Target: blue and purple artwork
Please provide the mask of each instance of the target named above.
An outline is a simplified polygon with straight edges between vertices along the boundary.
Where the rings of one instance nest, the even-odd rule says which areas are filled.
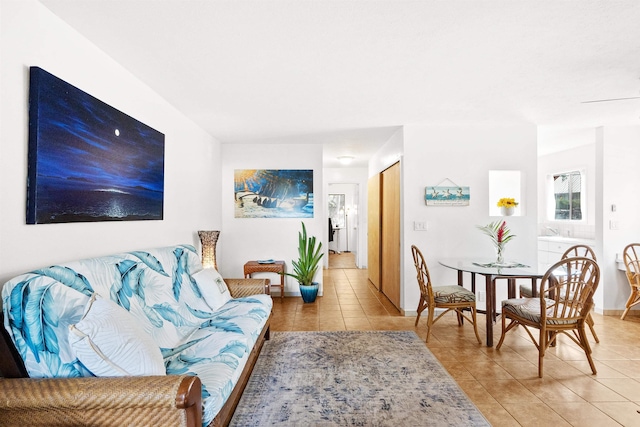
[[[164,135],[38,67],[30,67],[28,176],[27,189],[27,224],[108,221],[163,220],[164,166]]]
[[[313,191],[313,170],[279,170],[257,169],[243,169],[234,171],[235,218],[312,218],[314,214]]]

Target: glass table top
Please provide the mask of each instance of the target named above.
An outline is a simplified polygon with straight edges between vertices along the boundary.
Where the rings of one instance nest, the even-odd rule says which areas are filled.
[[[512,261],[508,261],[502,265],[496,265],[494,260],[474,258],[447,258],[438,260],[440,264],[446,267],[462,271],[484,275],[505,276],[534,277],[543,277],[546,271],[539,270],[536,263],[532,263]]]

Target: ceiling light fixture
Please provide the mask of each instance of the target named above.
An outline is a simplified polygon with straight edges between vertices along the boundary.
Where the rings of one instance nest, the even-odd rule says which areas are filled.
[[[354,159],[354,157],[352,156],[339,156],[338,159],[342,165],[349,165]]]

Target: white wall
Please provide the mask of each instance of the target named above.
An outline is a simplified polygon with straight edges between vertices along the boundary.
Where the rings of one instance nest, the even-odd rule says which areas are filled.
[[[324,168],[325,194],[348,192],[353,189],[353,185],[357,185],[358,192],[356,201],[358,208],[357,215],[351,215],[349,219],[350,230],[349,245],[349,250],[355,253],[357,268],[367,268],[367,182],[368,170],[365,168]],[[344,240],[341,235],[340,240],[343,251],[346,247]],[[326,267],[328,264],[328,256],[324,263]],[[344,191],[341,190],[341,185],[344,185]],[[332,243],[332,249],[334,249],[335,243]]]
[[[381,172],[401,160],[404,151],[403,144],[404,135],[403,137],[404,130],[401,126],[389,139],[372,157],[369,162],[368,177],[371,177]]]
[[[552,136],[560,143],[564,143],[564,137],[573,142],[583,144],[578,147],[541,156],[538,163],[539,213],[540,231],[544,232],[544,225],[551,225],[565,235],[567,231],[571,231],[571,237],[594,238],[601,274],[601,279],[599,287],[594,297],[595,310],[600,313],[616,315],[622,312],[630,291],[624,272],[618,269],[615,262],[617,254],[621,254],[627,244],[640,241],[640,223],[637,219],[640,211],[640,199],[634,196],[636,183],[640,182],[640,173],[636,164],[640,154],[640,127],[612,127],[584,129]],[[561,221],[547,221],[544,184],[547,175],[559,172],[563,172],[586,168],[586,201],[587,213],[585,222],[569,224]],[[616,231],[610,228],[610,221],[617,221],[619,227]],[[611,207],[616,204],[616,212],[612,212]]]
[[[287,271],[292,272],[291,261],[298,258],[298,233],[301,229],[301,222],[304,221],[308,234],[315,236],[323,242],[323,250],[326,246],[328,229],[325,202],[323,191],[322,146],[318,144],[301,145],[289,144],[222,144],[222,168],[218,171],[222,177],[222,197],[218,199],[222,208],[222,226],[218,246],[219,261],[218,266],[223,277],[243,277],[243,264],[250,260],[273,259],[286,261]],[[314,218],[234,218],[234,173],[235,169],[310,169],[314,171]],[[298,283],[292,277],[285,277],[285,295],[300,295]],[[258,273],[255,277],[269,277],[272,282],[281,280],[276,274]],[[322,272],[320,270],[314,280],[322,284]],[[319,294],[323,294],[321,285]]]
[[[572,140],[571,135],[579,135],[583,145],[577,147],[540,156],[538,160],[538,231],[540,235],[548,234],[546,227],[550,227],[558,231],[560,235],[594,240],[592,245],[601,266],[601,261],[607,258],[603,251],[601,235],[596,239],[596,224],[600,222],[602,208],[601,178],[602,165],[596,166],[596,129],[592,128],[575,133],[566,133],[560,134]],[[583,206],[584,219],[580,221],[557,221],[550,218],[553,206],[549,193],[552,189],[549,184],[549,175],[577,170],[585,172],[586,183]],[[595,310],[602,314],[604,305],[604,281],[602,281],[594,298]]]
[[[403,261],[403,295],[401,304],[407,313],[415,313],[419,298],[419,292],[410,250],[412,244],[417,245],[424,254],[435,285],[457,284],[457,272],[438,265],[438,259],[448,257],[491,258],[496,255],[490,240],[475,227],[486,224],[499,218],[489,216],[489,204],[498,202],[488,200],[489,170],[522,170],[523,194],[524,216],[508,217],[508,225],[516,236],[506,247],[506,258],[534,265],[537,263],[536,219],[537,205],[536,170],[537,164],[537,140],[536,127],[531,125],[511,126],[428,126],[412,125],[404,127],[403,184],[403,209],[402,213],[403,235],[402,243]],[[471,193],[470,205],[463,207],[426,206],[424,199],[425,187],[437,184],[447,178],[461,186],[469,186]],[[428,231],[413,231],[413,221],[426,221],[429,227]],[[498,286],[498,300],[507,292]]]
[[[640,169],[637,164],[640,157],[640,127],[622,126],[601,128],[597,129],[596,156],[597,168],[601,177],[598,181],[597,197],[598,215],[596,222],[596,235],[603,252],[598,263],[601,270],[601,283],[595,298],[596,309],[603,309],[604,314],[621,314],[630,293],[630,289],[623,271],[618,270],[615,262],[616,254],[621,254],[627,244],[640,242],[640,223],[638,219],[640,210],[640,199],[637,195],[637,189],[640,182]],[[610,229],[610,221],[617,221],[618,229]],[[616,211],[612,212],[611,205],[616,205]],[[636,306],[635,313],[640,307]]]
[[[560,129],[556,127],[540,126],[538,129],[538,155],[542,157],[553,153],[572,149],[595,143],[595,127],[583,127],[579,128],[571,127]]]
[[[220,144],[118,64],[39,3],[33,0],[5,2],[1,3],[0,30],[1,74],[0,92],[0,283],[26,270],[69,260],[137,249],[180,243],[198,244],[196,230],[201,229],[219,229],[221,225],[220,204]],[[165,134],[165,172],[164,221],[140,221],[27,225],[25,220],[28,130],[28,66],[39,66],[101,100]]]

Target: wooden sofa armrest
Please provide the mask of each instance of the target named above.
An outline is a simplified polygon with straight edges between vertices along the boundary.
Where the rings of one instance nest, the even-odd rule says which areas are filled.
[[[0,425],[5,426],[155,426],[162,425],[200,427],[202,423],[201,381],[197,376],[165,376],[65,378],[43,379],[22,378],[18,379],[0,379]]]
[[[226,283],[233,298],[238,298],[258,294],[270,294],[270,279],[266,278],[246,278],[242,279],[232,278],[224,278],[225,283]]]

